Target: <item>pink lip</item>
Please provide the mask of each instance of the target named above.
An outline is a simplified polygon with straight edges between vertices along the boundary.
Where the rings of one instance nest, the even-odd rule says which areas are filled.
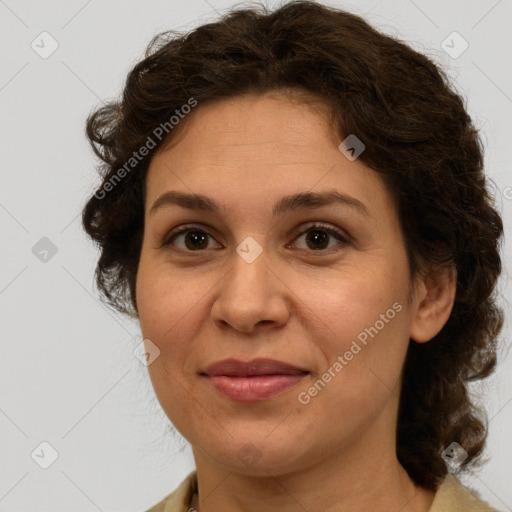
[[[233,359],[227,359],[210,365],[201,375],[206,376],[215,388],[223,395],[234,400],[245,402],[261,401],[270,398],[295,385],[310,372],[283,362],[269,359],[257,359],[248,362],[244,362]]]

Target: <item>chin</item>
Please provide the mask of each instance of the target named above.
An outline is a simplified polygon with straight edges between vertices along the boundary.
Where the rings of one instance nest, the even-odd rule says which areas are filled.
[[[288,443],[280,442],[269,443],[265,436],[261,437],[262,441],[251,440],[250,435],[242,439],[230,438],[230,441],[224,441],[224,449],[220,448],[220,442],[202,449],[227,471],[249,476],[267,477],[272,476],[276,477],[297,471],[301,466],[314,463],[314,458],[312,454],[298,452],[296,447],[306,448],[301,444],[287,439]]]

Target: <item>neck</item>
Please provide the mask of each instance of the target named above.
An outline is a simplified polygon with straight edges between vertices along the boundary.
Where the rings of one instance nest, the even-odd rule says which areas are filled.
[[[394,456],[386,462],[377,451],[372,457],[349,464],[341,457],[337,455],[308,470],[274,476],[269,473],[263,476],[254,476],[226,470],[201,457],[196,458],[199,489],[199,495],[194,495],[191,504],[192,512],[214,512],[220,510],[227,512],[257,512],[263,509],[269,512],[294,512],[298,509],[309,510],[321,510],[325,512],[336,512],[348,510],[352,512],[374,512],[377,505],[380,510],[399,510],[403,512],[428,512],[436,493],[416,485]]]

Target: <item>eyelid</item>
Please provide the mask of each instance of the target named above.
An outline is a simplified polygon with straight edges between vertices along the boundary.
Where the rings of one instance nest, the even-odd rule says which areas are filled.
[[[192,223],[190,224],[186,224],[179,226],[167,233],[161,245],[163,246],[170,245],[172,240],[177,236],[187,232],[188,231],[200,231],[205,233],[212,238],[214,238],[210,232],[211,231],[217,231],[210,226],[203,224],[196,224]],[[190,252],[195,252],[193,251],[187,251]]]
[[[347,244],[352,242],[351,238],[346,231],[336,227],[331,224],[319,221],[312,221],[302,225],[294,231],[293,240],[311,230],[316,228],[327,232],[332,235],[333,234],[339,237],[340,241]],[[321,252],[328,252],[326,251],[318,251]]]
[[[331,235],[336,237],[340,243],[337,245],[347,245],[352,243],[352,238],[345,231],[330,224],[318,221],[311,221],[311,222],[300,225],[293,233],[293,239],[292,243],[300,236],[316,228],[325,231]],[[190,223],[182,225],[172,230],[165,237],[161,245],[164,247],[170,245],[174,238],[189,231],[198,231],[203,232],[215,240],[209,230],[216,231],[215,229],[207,225]],[[309,252],[318,254],[331,252],[332,248],[331,249],[315,251],[310,250]],[[206,250],[192,251],[183,251],[191,253],[196,252],[200,253]]]

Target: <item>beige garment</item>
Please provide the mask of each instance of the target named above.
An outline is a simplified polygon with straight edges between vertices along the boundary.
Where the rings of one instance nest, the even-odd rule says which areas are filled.
[[[460,482],[454,475],[448,474],[442,483],[438,488],[436,494],[429,512],[498,512],[486,503],[478,498],[473,491],[461,484]],[[145,512],[194,512],[194,509],[190,508],[190,501],[194,493],[197,489],[197,473],[193,470],[175,490],[161,501]]]

